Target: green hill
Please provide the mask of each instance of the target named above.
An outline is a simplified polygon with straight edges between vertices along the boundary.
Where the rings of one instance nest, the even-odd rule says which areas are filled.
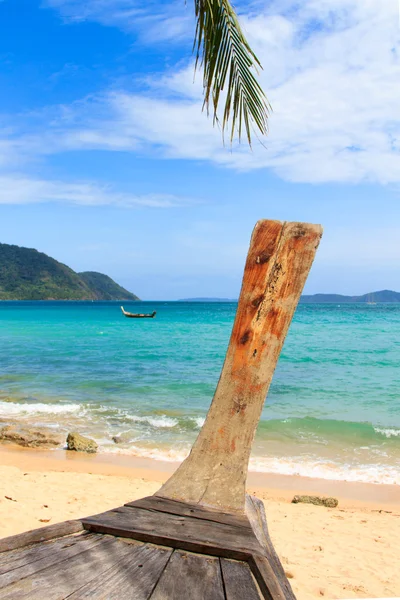
[[[129,292],[118,284],[108,276],[101,273],[87,271],[89,272],[83,272],[78,274],[80,277],[97,297],[96,299],[109,300],[123,299],[134,300],[140,300],[137,296]]]
[[[36,250],[0,243],[0,300],[106,300],[138,300],[138,297],[120,286],[107,276],[102,274],[89,272],[80,274],[75,272],[67,266]]]

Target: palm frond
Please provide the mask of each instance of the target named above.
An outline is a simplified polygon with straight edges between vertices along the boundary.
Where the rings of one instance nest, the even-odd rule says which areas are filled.
[[[264,136],[268,131],[268,119],[271,107],[255,75],[261,64],[250,47],[242,31],[235,12],[229,0],[194,0],[197,23],[194,44],[196,59],[195,68],[203,67],[204,108],[209,112],[212,105],[214,123],[218,121],[218,108],[222,93],[226,88],[225,103],[223,111],[222,128],[223,133],[231,120],[230,131],[230,139],[232,143],[236,130],[241,141],[244,129],[249,144],[251,147],[251,132],[254,127]]]

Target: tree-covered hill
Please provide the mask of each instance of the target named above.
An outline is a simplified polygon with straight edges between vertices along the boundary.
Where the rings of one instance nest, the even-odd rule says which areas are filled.
[[[0,300],[87,300],[138,300],[137,296],[124,289],[107,276],[99,273],[90,273],[78,274],[67,266],[36,250],[0,243]]]
[[[136,300],[140,300],[137,296],[129,292],[118,284],[108,276],[101,273],[87,271],[89,272],[83,272],[78,274],[81,279],[86,283],[93,293],[97,295],[96,299],[107,300],[123,299]]]

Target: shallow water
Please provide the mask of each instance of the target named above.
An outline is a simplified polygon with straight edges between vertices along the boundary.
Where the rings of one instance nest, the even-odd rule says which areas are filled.
[[[73,429],[94,437],[103,452],[123,452],[169,460],[181,459],[186,455],[202,424],[220,373],[236,309],[236,303],[192,303],[162,302],[125,304],[125,309],[139,312],[158,311],[154,320],[129,320],[121,314],[118,303],[86,302],[0,302],[0,419],[17,418],[38,425],[49,425],[64,432]],[[400,483],[400,304],[376,305],[300,305],[291,326],[262,415],[251,460],[252,470],[292,473],[338,479],[392,483]],[[114,435],[121,443],[114,443]]]

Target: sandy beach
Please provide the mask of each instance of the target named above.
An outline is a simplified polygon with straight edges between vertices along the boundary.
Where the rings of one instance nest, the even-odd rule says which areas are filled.
[[[396,486],[348,483],[252,473],[249,478],[248,493],[256,493],[265,503],[271,536],[297,597],[301,600],[316,598],[400,597],[400,491]],[[125,502],[154,493],[177,465],[128,457],[104,457],[84,455],[76,453],[23,450],[4,445],[0,450],[0,538],[64,520],[82,517],[119,506]],[[339,499],[339,505],[335,510],[311,505],[290,503],[294,493],[334,494]]]

